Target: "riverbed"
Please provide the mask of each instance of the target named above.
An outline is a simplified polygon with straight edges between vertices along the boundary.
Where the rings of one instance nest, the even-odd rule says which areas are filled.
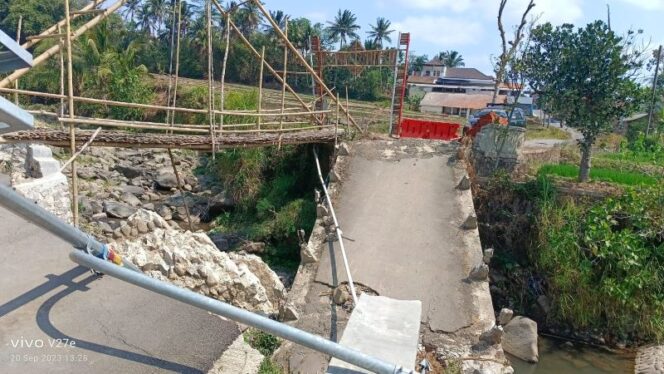
[[[634,356],[626,354],[616,354],[597,348],[539,337],[539,364],[529,364],[514,357],[509,357],[516,374],[548,374],[569,373],[592,374],[630,374],[634,373]]]

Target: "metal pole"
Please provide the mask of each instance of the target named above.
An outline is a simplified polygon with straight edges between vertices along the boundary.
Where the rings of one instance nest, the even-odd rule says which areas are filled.
[[[287,325],[225,303],[150,277],[140,273],[130,271],[79,251],[72,251],[69,256],[72,261],[100,272],[162,295],[219,315],[243,324],[254,327],[287,340],[326,354],[375,373],[388,374],[411,372],[401,368],[334,342]]]
[[[662,56],[662,45],[660,45],[657,51],[655,73],[653,82],[652,97],[651,107],[650,108],[647,128],[646,132],[646,136],[649,135],[652,123],[655,105],[656,99],[657,88],[659,69],[660,63]]]
[[[65,223],[57,217],[14,191],[9,187],[0,185],[0,204],[14,213],[48,231],[69,243],[75,248],[84,250],[89,249],[92,254],[96,256],[101,255],[104,250],[104,245],[89,235],[72,226]],[[123,265],[135,271],[140,271],[133,264],[123,259]]]
[[[332,205],[332,201],[330,197],[322,175],[321,169],[316,150],[314,147],[313,151],[318,174],[321,184],[325,194],[326,198],[335,226],[335,230],[340,246],[340,248],[350,288],[354,304],[357,305],[358,301],[354,285],[347,258],[341,230],[335,213]]]

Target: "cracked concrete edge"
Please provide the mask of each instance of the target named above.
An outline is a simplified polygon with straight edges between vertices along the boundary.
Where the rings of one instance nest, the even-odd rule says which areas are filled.
[[[253,348],[245,342],[243,334],[239,335],[214,364],[212,368],[208,372],[208,374],[257,374],[264,357],[259,351]]]
[[[306,264],[301,263],[298,269],[291,287],[288,293],[286,301],[286,305],[292,305],[299,314],[302,310],[302,306],[306,303],[306,297],[309,291],[311,285],[315,280],[316,275],[321,257],[325,246],[328,243],[326,231],[321,217],[317,217],[312,232],[308,241],[307,246],[312,249],[318,261]],[[334,158],[334,163],[330,173],[335,172],[341,177],[341,181],[334,182],[330,182],[328,186],[328,192],[332,200],[333,206],[339,195],[345,174],[348,167],[353,150],[352,143],[348,142],[346,144],[350,151],[350,155],[341,156],[335,151]]]
[[[495,317],[488,281],[471,283],[472,295],[476,313],[471,324],[451,333],[433,331],[428,324],[422,324],[421,331],[424,336],[423,340],[443,342],[447,345],[453,345],[469,347],[477,343],[482,332],[486,331],[495,325]],[[483,253],[478,228],[470,230],[461,230],[462,239],[469,252],[464,265],[464,272],[469,273],[475,265],[482,263]],[[476,214],[472,193],[472,189],[464,190],[456,189],[456,201],[462,214],[458,222],[459,227],[469,215]],[[479,357],[480,360],[485,359],[507,362],[502,346],[498,344]],[[466,160],[458,159],[457,164],[452,166],[456,185],[463,177],[468,175]],[[512,370],[511,366],[505,364],[501,372],[508,372]]]

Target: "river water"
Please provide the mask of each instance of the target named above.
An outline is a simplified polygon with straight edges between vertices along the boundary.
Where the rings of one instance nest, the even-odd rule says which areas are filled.
[[[599,349],[577,344],[571,346],[563,341],[560,341],[539,337],[539,364],[530,364],[513,357],[509,357],[516,374],[550,374],[569,373],[592,374],[634,374],[634,356],[615,354]]]

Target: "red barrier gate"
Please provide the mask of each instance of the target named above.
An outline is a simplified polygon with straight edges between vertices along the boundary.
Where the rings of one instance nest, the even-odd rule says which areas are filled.
[[[460,136],[459,132],[461,125],[454,123],[450,123],[430,121],[412,119],[408,118],[404,118],[401,123],[400,128],[400,136],[406,138],[416,138],[442,140],[454,140],[459,138]]]

